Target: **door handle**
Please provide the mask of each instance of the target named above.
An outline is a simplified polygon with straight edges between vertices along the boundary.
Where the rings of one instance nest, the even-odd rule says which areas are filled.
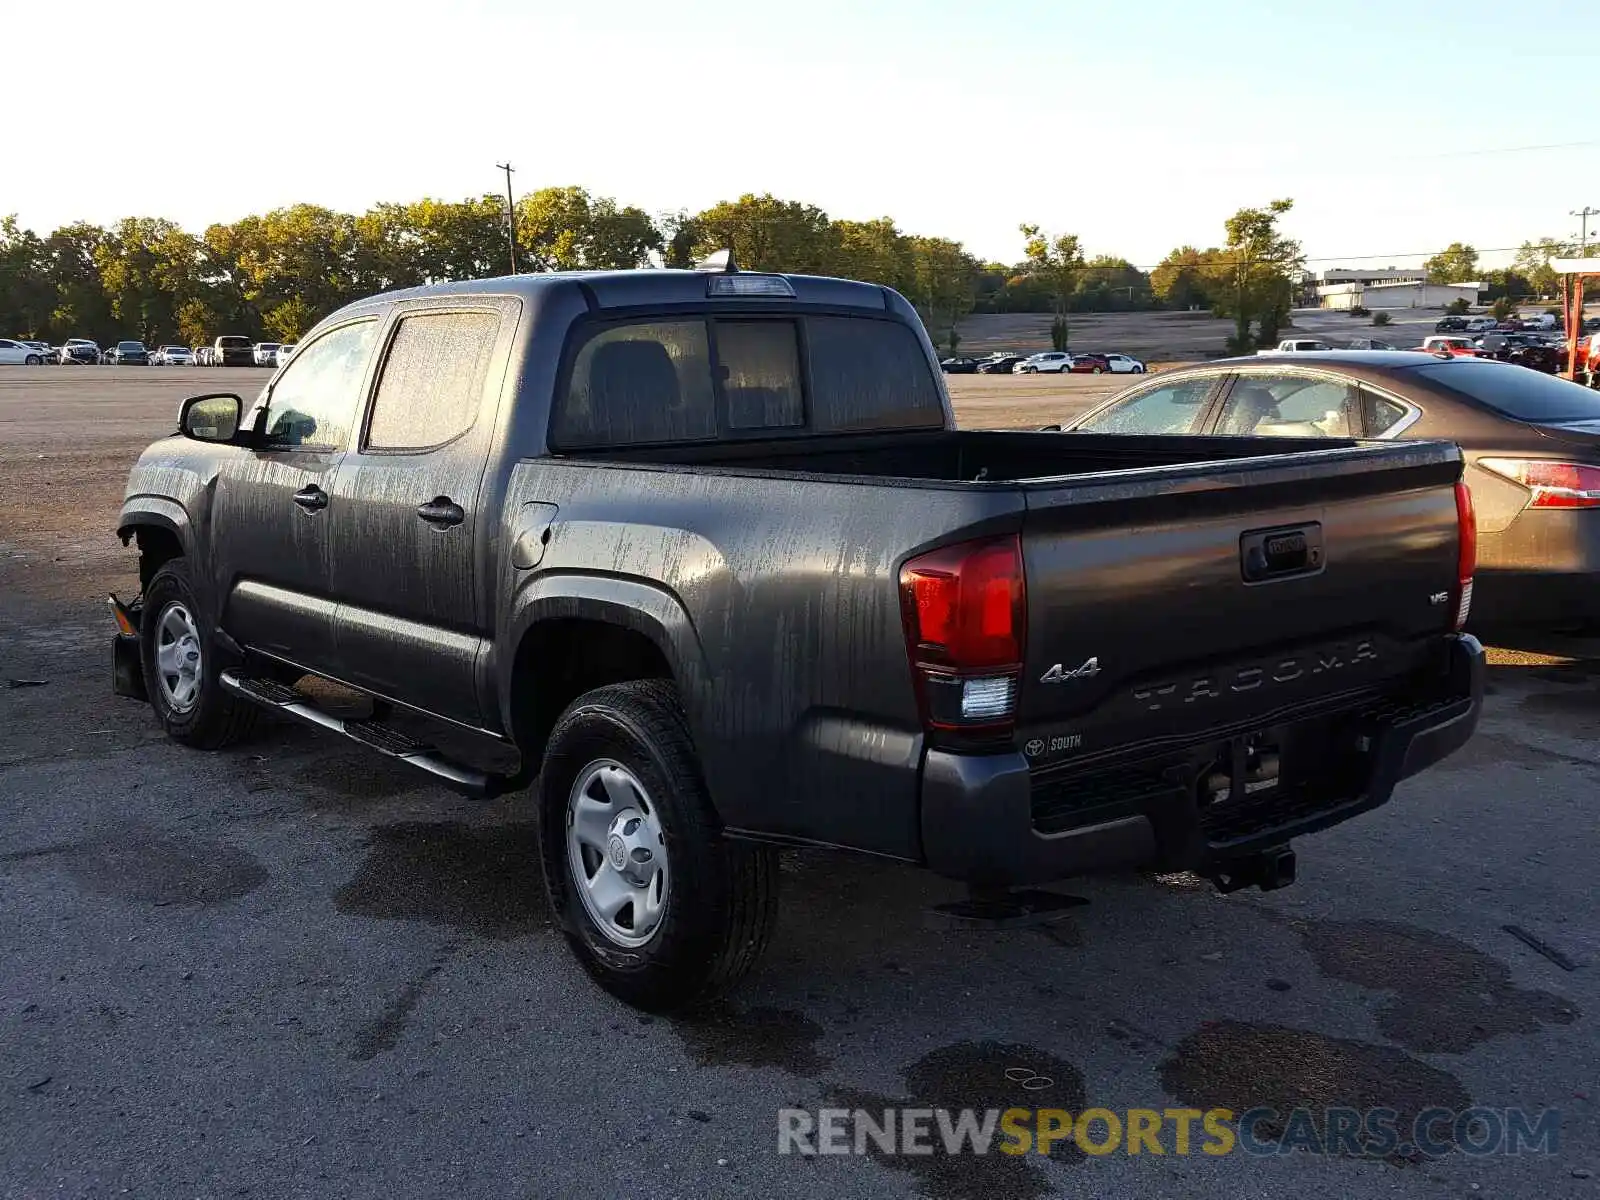
[[[329,495],[316,484],[310,484],[294,493],[293,499],[296,504],[309,511],[319,511],[326,508],[329,503]]]
[[[460,525],[464,522],[465,514],[461,506],[444,496],[440,496],[418,506],[417,513],[422,520],[437,527],[446,528]]]

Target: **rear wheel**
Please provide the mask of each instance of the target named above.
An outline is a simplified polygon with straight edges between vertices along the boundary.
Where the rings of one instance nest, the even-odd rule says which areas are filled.
[[[1104,373],[1104,369],[1099,366],[1093,366],[1091,373],[1097,375]]]
[[[219,679],[220,669],[210,627],[195,596],[185,559],[175,558],[161,567],[145,589],[140,641],[143,672],[151,705],[169,738],[198,749],[220,749],[248,735],[260,711],[252,705],[222,690]]]
[[[668,680],[643,680],[603,687],[578,698],[563,714],[552,733],[540,776],[538,799],[544,876],[550,906],[580,962],[602,987],[631,1005],[654,1011],[681,1010],[729,991],[755,964],[770,938],[776,919],[777,864],[775,850],[725,840],[720,833],[676,690]]]

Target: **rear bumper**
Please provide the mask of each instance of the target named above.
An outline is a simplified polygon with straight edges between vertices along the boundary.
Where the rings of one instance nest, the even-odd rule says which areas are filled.
[[[1038,826],[1037,781],[1021,753],[975,756],[932,750],[925,756],[921,795],[922,838],[926,865],[945,877],[992,886],[1037,884],[1095,872],[1151,866],[1208,873],[1296,837],[1334,825],[1387,802],[1396,784],[1452,753],[1472,737],[1481,711],[1485,660],[1482,645],[1468,634],[1450,638],[1436,678],[1414,697],[1367,708],[1349,718],[1350,752],[1338,785],[1277,790],[1200,810],[1197,781],[1163,782],[1144,790],[1130,785],[1113,803],[1087,807],[1083,824],[1043,833]]]

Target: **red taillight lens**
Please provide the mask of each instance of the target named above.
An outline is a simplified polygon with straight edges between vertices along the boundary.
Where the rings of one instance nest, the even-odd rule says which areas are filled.
[[[1453,627],[1456,631],[1462,630],[1467,622],[1471,606],[1476,558],[1477,535],[1474,505],[1470,490],[1464,482],[1456,482],[1455,493],[1458,522],[1458,583],[1455,596],[1455,612]]]
[[[1532,493],[1528,507],[1565,509],[1600,507],[1600,467],[1567,462],[1494,458],[1479,460],[1478,465],[1524,486]]]
[[[908,651],[928,723],[945,728],[1005,724],[1013,719],[1026,625],[1025,583],[1020,540],[1012,537],[945,547],[909,560],[901,569],[900,584]]]

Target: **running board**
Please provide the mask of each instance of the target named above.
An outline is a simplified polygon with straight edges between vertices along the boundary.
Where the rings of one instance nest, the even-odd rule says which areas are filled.
[[[404,761],[433,775],[457,791],[476,798],[491,798],[513,789],[515,785],[509,777],[484,773],[449,759],[432,747],[377,721],[338,718],[323,711],[301,694],[276,680],[241,676],[233,671],[222,671],[220,681],[225,690],[258,705],[343,736],[385,755]]]

